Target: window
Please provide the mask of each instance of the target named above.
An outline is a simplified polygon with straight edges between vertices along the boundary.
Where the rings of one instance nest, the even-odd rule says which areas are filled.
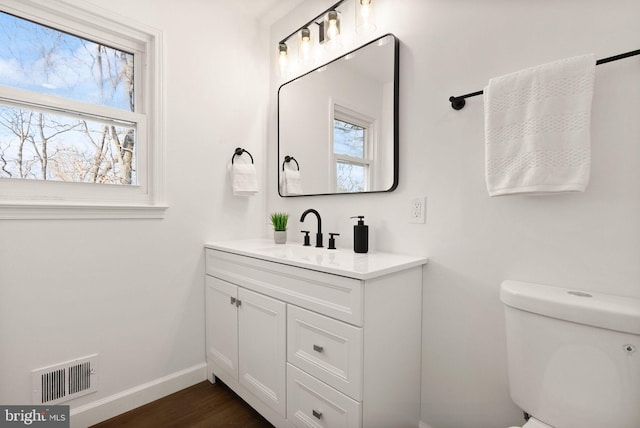
[[[161,116],[160,83],[160,35],[153,31],[141,30],[139,24],[129,24],[52,0],[0,0],[0,218],[13,218],[61,216],[116,217],[157,217],[163,213],[161,180],[162,148],[159,120]]]
[[[345,193],[369,191],[372,187],[373,167],[373,143],[375,139],[375,119],[334,103],[333,108],[333,141],[334,191]]]

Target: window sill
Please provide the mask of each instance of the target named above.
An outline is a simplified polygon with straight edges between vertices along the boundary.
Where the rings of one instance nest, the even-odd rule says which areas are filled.
[[[59,220],[70,219],[163,219],[168,206],[164,205],[86,205],[62,204],[22,204],[0,203],[0,220]]]

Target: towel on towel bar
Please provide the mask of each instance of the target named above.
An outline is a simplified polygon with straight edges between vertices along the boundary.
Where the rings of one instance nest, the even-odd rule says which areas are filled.
[[[485,127],[486,182],[490,196],[526,193],[551,193],[577,191],[584,191],[588,183],[591,159],[590,136],[591,107],[596,60],[593,53],[541,65],[491,79],[484,91]]]
[[[254,164],[245,164],[236,162],[231,165],[231,175],[233,194],[236,196],[252,196],[258,192],[258,188],[257,173]]]
[[[302,188],[302,183],[300,171],[296,170],[290,169],[285,166],[284,170],[281,173],[281,186],[280,188],[282,196],[299,195],[303,193]]]

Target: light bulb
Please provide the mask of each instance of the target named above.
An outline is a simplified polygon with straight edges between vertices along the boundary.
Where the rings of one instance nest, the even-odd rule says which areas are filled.
[[[310,31],[308,27],[305,27],[301,29],[301,39],[303,43],[310,43],[311,39],[311,35]]]
[[[367,22],[370,14],[370,6],[368,5],[363,5],[363,6],[360,11],[361,17],[363,21],[363,22]]]
[[[300,36],[298,49],[299,61],[301,64],[306,65],[310,62],[311,56],[312,41],[311,40],[311,33],[308,27],[305,27],[300,30]]]
[[[375,16],[373,8],[373,0],[358,0],[356,4],[356,28],[358,33],[365,33],[365,34],[373,32],[376,28],[375,21]]]
[[[339,26],[338,15],[336,11],[329,11],[327,20],[328,24],[326,33],[329,40],[334,40],[339,36],[340,32]]]
[[[279,44],[278,53],[278,61],[281,73],[284,74],[287,68],[288,50],[286,43],[281,43]]]

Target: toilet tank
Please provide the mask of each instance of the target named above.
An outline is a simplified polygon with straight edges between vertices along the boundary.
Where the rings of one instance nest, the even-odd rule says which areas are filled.
[[[588,292],[517,281],[503,281],[500,296],[505,306],[507,351],[510,391],[513,401],[522,409],[537,419],[556,428],[640,428],[640,299]]]

